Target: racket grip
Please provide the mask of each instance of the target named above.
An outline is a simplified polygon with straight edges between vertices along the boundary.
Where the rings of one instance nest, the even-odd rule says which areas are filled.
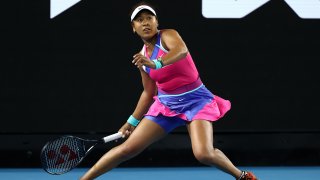
[[[105,143],[118,139],[122,137],[122,133],[120,132],[116,133],[115,133],[111,135],[107,136],[103,138],[104,143]]]

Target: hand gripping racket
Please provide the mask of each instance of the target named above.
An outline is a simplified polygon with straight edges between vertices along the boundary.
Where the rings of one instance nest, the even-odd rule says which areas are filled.
[[[57,139],[47,142],[42,149],[40,157],[42,166],[44,170],[50,174],[59,175],[67,172],[71,170],[81,163],[82,161],[97,144],[110,142],[111,141],[116,140],[122,137],[122,133],[120,132],[104,137],[99,140],[95,140],[83,139],[78,137],[72,136],[63,136]]]

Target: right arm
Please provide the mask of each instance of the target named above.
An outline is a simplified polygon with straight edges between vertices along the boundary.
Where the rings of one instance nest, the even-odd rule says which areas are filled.
[[[147,73],[141,68],[139,68],[142,80],[143,87],[143,91],[141,95],[137,105],[132,115],[136,118],[138,119],[142,119],[144,114],[146,113],[153,102],[153,97],[156,95],[157,91],[155,82],[151,79]]]
[[[157,91],[156,84],[142,68],[143,67],[139,67],[140,72],[142,81],[143,89],[141,95],[134,111],[132,114],[132,116],[139,120],[141,120],[146,112],[147,112],[149,108],[153,102],[153,96],[155,96]],[[126,122],[121,128],[118,132],[122,132],[125,136],[129,136],[135,128],[135,127]]]

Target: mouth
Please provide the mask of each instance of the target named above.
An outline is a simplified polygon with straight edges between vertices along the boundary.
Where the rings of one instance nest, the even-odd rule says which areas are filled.
[[[149,28],[145,28],[144,27],[143,32],[150,32],[152,30]]]

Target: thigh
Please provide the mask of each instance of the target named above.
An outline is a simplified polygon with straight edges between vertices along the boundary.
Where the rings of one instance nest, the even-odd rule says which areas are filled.
[[[148,120],[150,120],[156,123],[163,128],[166,132],[168,134],[177,127],[186,125],[186,121],[178,117],[170,117],[164,116],[160,114],[157,116],[146,116],[144,117]]]
[[[213,131],[212,122],[204,120],[194,120],[188,124],[187,127],[191,141],[192,145],[192,148],[195,149],[197,148],[204,149],[204,148],[209,149],[213,148]]]
[[[160,126],[154,122],[144,118],[135,129],[125,142],[125,144],[129,144],[135,146],[137,146],[141,148],[145,148],[151,144],[165,136],[166,134],[165,130]]]

